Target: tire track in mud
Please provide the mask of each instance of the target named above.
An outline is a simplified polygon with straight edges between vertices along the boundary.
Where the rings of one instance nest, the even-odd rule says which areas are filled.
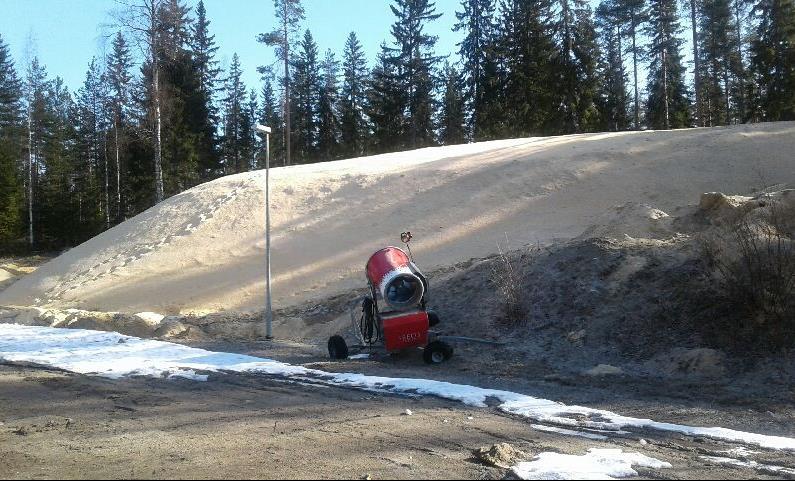
[[[177,239],[188,236],[197,230],[203,224],[211,220],[221,208],[238,197],[240,193],[253,185],[252,181],[240,182],[232,189],[224,195],[219,197],[204,210],[177,228],[175,232],[167,235],[158,242],[137,245],[131,252],[123,252],[97,263],[86,269],[79,271],[60,280],[51,288],[47,290],[43,299],[37,299],[35,305],[39,306],[55,301],[63,300],[67,294],[115,273],[152,253],[158,249],[169,245]]]

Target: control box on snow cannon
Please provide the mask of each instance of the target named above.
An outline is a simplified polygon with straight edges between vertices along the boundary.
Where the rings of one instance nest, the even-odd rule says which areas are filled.
[[[371,256],[366,265],[366,275],[375,294],[379,294],[388,306],[396,310],[404,310],[416,308],[423,301],[425,292],[425,281],[421,274],[409,257],[402,249],[390,246],[376,252]]]
[[[388,352],[393,352],[414,347],[425,347],[428,343],[429,319],[427,311],[417,311],[409,313],[402,312],[398,313],[386,313],[382,314],[381,318],[384,340],[384,346]]]

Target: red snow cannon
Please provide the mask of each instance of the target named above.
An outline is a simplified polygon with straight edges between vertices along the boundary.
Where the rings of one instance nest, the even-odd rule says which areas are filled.
[[[375,252],[366,263],[365,270],[370,294],[357,300],[351,314],[353,331],[360,343],[357,347],[371,350],[376,347],[382,347],[388,354],[414,348],[422,348],[424,360],[431,365],[447,361],[453,354],[452,347],[439,340],[431,340],[437,335],[429,329],[439,323],[439,318],[435,313],[426,309],[428,286],[427,280],[413,262],[410,248],[411,232],[405,232],[401,237],[408,247],[409,254],[397,247],[390,246]],[[328,346],[329,354],[332,359],[347,359],[349,354],[348,344],[342,336],[336,335],[329,339]]]

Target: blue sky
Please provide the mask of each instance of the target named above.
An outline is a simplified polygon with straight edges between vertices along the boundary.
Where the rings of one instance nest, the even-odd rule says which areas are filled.
[[[10,47],[19,71],[27,51],[33,50],[46,67],[51,77],[61,76],[72,90],[79,88],[84,79],[88,63],[92,56],[100,54],[108,43],[107,37],[115,32],[113,11],[121,7],[113,0],[0,0],[0,34]],[[260,86],[256,66],[273,63],[273,50],[255,41],[256,34],[273,29],[274,21],[273,0],[204,0],[213,33],[220,48],[217,59],[225,69],[234,53],[238,53],[245,72],[244,80],[249,87]],[[373,62],[381,42],[390,38],[389,30],[394,18],[387,0],[303,0],[307,18],[303,26],[311,30],[322,54],[331,47],[340,58],[348,33],[355,31],[363,44],[369,63]],[[455,22],[454,11],[459,8],[460,0],[436,0],[437,11],[444,15],[428,27],[429,32],[440,37],[436,50],[440,54],[455,53],[462,34],[450,31]],[[187,4],[194,6],[199,0],[189,0]]]

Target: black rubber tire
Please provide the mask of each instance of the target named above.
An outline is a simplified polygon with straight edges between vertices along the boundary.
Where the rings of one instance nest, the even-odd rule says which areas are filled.
[[[338,360],[347,359],[349,355],[348,347],[346,342],[340,335],[335,335],[330,338],[328,342],[328,349],[330,358],[334,360]]]
[[[423,358],[426,364],[440,364],[449,360],[453,354],[453,348],[449,345],[440,341],[433,341],[426,346],[423,352]]]
[[[437,325],[441,322],[441,320],[439,316],[435,311],[429,310],[428,309],[427,313],[429,321],[429,327],[433,327]]]

